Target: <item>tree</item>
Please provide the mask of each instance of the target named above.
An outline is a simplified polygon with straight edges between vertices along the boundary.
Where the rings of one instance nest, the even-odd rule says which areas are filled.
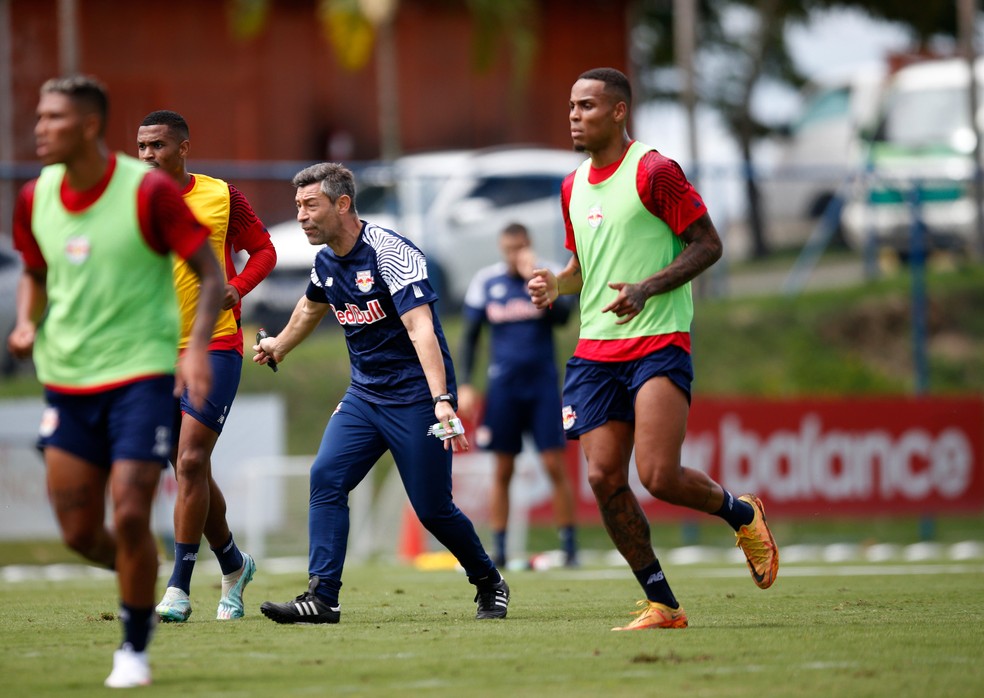
[[[797,87],[803,84],[804,78],[793,65],[783,39],[787,22],[804,19],[807,13],[803,2],[796,0],[730,0],[726,2],[696,0],[698,7],[698,38],[697,81],[698,101],[711,107],[720,113],[737,143],[741,153],[748,210],[748,221],[753,240],[753,254],[757,257],[765,256],[769,250],[761,210],[759,190],[752,153],[755,142],[772,131],[775,125],[765,123],[752,113],[752,95],[757,85],[766,79]],[[643,97],[675,101],[680,99],[679,82],[665,66],[673,65],[673,41],[672,0],[657,0],[644,4],[643,62],[655,68],[648,80],[643,80]]]
[[[774,132],[778,124],[769,123],[752,112],[752,97],[756,87],[765,81],[774,81],[795,88],[802,86],[804,79],[793,64],[785,42],[786,29],[791,23],[805,22],[812,11],[839,7],[859,9],[874,17],[902,23],[912,32],[914,45],[922,48],[935,36],[955,37],[957,32],[956,4],[955,0],[693,0],[698,6],[698,36],[697,81],[698,101],[719,111],[738,144],[744,169],[749,228],[753,238],[753,253],[760,258],[768,253],[766,222],[762,220],[759,192],[752,152],[756,141]],[[674,71],[673,0],[642,0],[641,29],[637,34],[640,63],[648,69],[642,84],[642,98],[680,101],[680,82]]]

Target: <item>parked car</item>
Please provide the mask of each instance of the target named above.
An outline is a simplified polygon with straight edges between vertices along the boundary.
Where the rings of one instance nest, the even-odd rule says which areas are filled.
[[[509,222],[520,222],[529,227],[534,248],[542,258],[565,262],[563,221],[559,201],[560,184],[585,157],[570,151],[531,147],[505,147],[479,150],[439,151],[403,156],[387,167],[380,166],[357,173],[357,207],[362,218],[395,230],[415,242],[428,256],[428,274],[445,308],[459,308],[470,280],[480,268],[499,260],[498,235]],[[292,219],[269,228],[278,253],[278,265],[272,274],[243,300],[245,317],[278,329],[287,318],[306,286],[316,249],[308,243],[297,222]]]
[[[976,234],[976,215],[973,193],[975,133],[971,125],[969,99],[970,70],[963,58],[922,62],[904,67],[894,74],[886,90],[880,120],[867,145],[867,175],[859,179],[845,208],[843,221],[846,238],[851,245],[860,249],[869,244],[892,248],[904,255],[909,251],[913,218],[912,199],[917,186],[922,218],[928,232],[928,245],[937,248],[963,249],[974,242]],[[977,89],[984,83],[984,59],[978,59],[975,68]],[[979,126],[984,124],[980,110],[977,117]]]
[[[780,247],[801,245],[805,242],[828,206],[838,196],[843,197],[852,178],[860,170],[863,160],[863,133],[872,129],[877,117],[878,104],[885,75],[884,67],[873,65],[847,75],[807,86],[802,93],[802,109],[778,141],[775,166],[763,182],[763,204],[771,243]]]

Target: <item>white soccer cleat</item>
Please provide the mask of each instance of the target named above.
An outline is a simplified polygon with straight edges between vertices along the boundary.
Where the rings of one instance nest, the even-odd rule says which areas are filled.
[[[247,554],[242,552],[243,566],[237,574],[223,576],[222,581],[223,595],[218,604],[217,615],[217,620],[229,620],[243,618],[245,611],[242,593],[246,586],[252,579],[256,570],[255,561]]]
[[[182,590],[176,587],[167,587],[165,594],[160,603],[156,606],[155,611],[162,622],[184,622],[190,617],[192,610],[188,594]]]
[[[136,652],[126,646],[114,652],[112,672],[105,681],[104,686],[112,688],[130,688],[151,685],[151,673],[146,652]]]

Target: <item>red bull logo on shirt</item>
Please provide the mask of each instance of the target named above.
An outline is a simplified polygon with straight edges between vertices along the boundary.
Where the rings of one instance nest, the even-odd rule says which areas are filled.
[[[340,325],[369,325],[385,318],[386,314],[378,300],[373,300],[368,303],[367,309],[361,309],[356,305],[348,302],[344,310],[338,310],[332,303],[331,307]]]
[[[374,279],[372,273],[368,269],[363,271],[357,271],[356,274],[355,282],[360,291],[367,292],[371,290],[374,284]]]
[[[587,222],[592,229],[597,229],[603,221],[603,213],[600,205],[595,205],[589,209],[587,217]]]

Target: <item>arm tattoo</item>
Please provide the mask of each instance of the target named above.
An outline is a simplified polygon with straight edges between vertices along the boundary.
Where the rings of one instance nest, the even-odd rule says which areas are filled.
[[[685,244],[683,251],[668,266],[642,282],[648,297],[670,291],[690,281],[717,261],[722,256],[722,244],[710,217],[705,213],[685,229],[679,236]]]

